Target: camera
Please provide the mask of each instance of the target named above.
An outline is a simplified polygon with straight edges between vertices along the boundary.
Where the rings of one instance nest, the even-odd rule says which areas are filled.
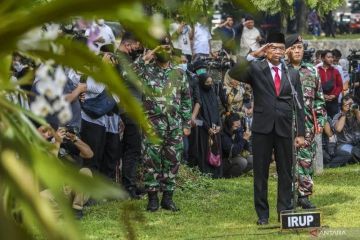
[[[355,110],[359,109],[359,105],[355,103],[351,105],[351,110]]]
[[[78,127],[70,126],[71,125],[66,125],[65,127],[65,131],[69,133],[74,134],[78,136],[79,135],[79,131]]]
[[[350,54],[347,58],[347,59],[349,62],[349,66],[348,70],[350,77],[350,93],[354,96],[354,100],[359,103],[360,99],[360,90],[355,84],[360,82],[360,73],[359,68],[360,54],[360,50],[353,49],[349,49],[350,53]]]
[[[304,45],[304,50],[303,61],[307,63],[312,63],[313,61],[313,56],[315,52],[315,49],[313,48],[308,49],[308,43],[305,42]]]

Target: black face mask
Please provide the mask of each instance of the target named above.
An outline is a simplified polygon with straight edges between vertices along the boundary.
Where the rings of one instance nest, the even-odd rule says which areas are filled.
[[[157,61],[161,63],[166,63],[170,61],[170,54],[169,52],[161,51],[160,52],[156,52],[155,54],[156,58]]]
[[[204,91],[210,91],[212,87],[212,85],[203,85],[202,88]]]
[[[131,51],[129,54],[129,55],[133,61],[137,59],[143,52],[143,50],[138,50],[134,51]]]
[[[234,134],[240,133],[238,132],[241,132],[241,129],[239,128],[235,129],[233,131]]]

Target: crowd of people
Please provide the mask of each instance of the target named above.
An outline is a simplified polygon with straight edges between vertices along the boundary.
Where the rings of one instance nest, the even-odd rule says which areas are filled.
[[[293,118],[290,88],[286,83],[287,74],[280,62],[280,56],[286,56],[290,76],[294,81],[301,107],[297,108],[295,139],[297,146],[297,186],[300,206],[304,208],[315,208],[308,198],[313,193],[313,164],[316,150],[315,135],[323,134],[324,165],[328,167],[336,167],[360,161],[360,115],[358,99],[348,93],[351,85],[346,61],[342,59],[340,50],[319,50],[313,62],[303,62],[303,41],[299,35],[287,36],[272,34],[264,37],[255,26],[254,18],[247,14],[239,24],[234,24],[234,18],[228,15],[211,35],[206,16],[202,16],[192,27],[178,14],[169,28],[169,34],[160,40],[156,49],[147,49],[146,43],[140,42],[132,33],[124,32],[118,45],[110,27],[102,20],[80,27],[69,36],[73,41],[87,45],[105,62],[113,66],[121,77],[137,102],[142,105],[152,129],[161,138],[160,142],[153,142],[129,116],[128,111],[117,106],[122,97],[109,94],[111,90],[91,77],[74,69],[64,68],[66,80],[62,96],[71,108],[71,120],[61,124],[50,113],[46,118],[55,133],[45,126],[36,126],[43,137],[58,146],[57,155],[62,159],[70,159],[78,166],[81,173],[86,175],[101,174],[113,181],[121,183],[132,199],[140,199],[145,192],[148,197],[147,210],[153,212],[161,208],[172,211],[180,210],[172,200],[176,184],[175,179],[181,164],[187,164],[214,178],[228,178],[240,176],[254,169],[255,204],[259,219],[258,224],[266,224],[268,219],[267,190],[268,169],[272,158],[276,160],[282,200],[279,211],[290,208],[289,193],[292,182],[288,164],[281,162],[291,157],[290,150],[294,140],[290,138]],[[19,52],[13,56],[13,77],[20,80],[33,64]],[[30,86],[24,86],[24,90],[30,90],[29,103],[19,103],[28,108],[36,101],[34,96],[41,94],[41,79],[37,76]],[[73,193],[73,207],[80,219],[88,197],[78,193]],[[222,39],[222,49],[212,49],[210,41],[214,38]],[[257,79],[262,79],[263,70],[271,78],[260,83]],[[41,193],[44,197],[55,200],[46,189]],[[33,67],[35,72],[43,68],[44,63]],[[57,66],[53,65],[46,70],[53,73]],[[135,73],[139,81],[130,72]],[[163,193],[160,201],[159,192]]]

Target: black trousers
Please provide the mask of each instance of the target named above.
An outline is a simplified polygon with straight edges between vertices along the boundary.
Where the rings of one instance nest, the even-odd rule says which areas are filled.
[[[100,171],[100,165],[102,161],[103,156],[106,137],[106,128],[103,126],[98,125],[93,123],[82,120],[81,124],[81,128],[80,135],[81,133],[81,138],[92,150],[94,154],[94,156],[90,159],[84,161],[83,166],[86,167],[90,168],[91,170]]]
[[[100,172],[112,180],[115,181],[116,175],[116,166],[118,161],[119,163],[120,159],[120,138],[119,133],[114,133],[106,132],[105,144],[104,148],[102,161],[100,165]]]
[[[276,165],[278,176],[277,209],[278,213],[284,210],[288,210],[292,208],[292,146],[293,142],[291,138],[285,138],[277,135],[274,129],[270,134],[262,134],[253,132],[253,161],[254,183],[254,197],[255,209],[259,218],[269,218],[268,189],[269,166],[270,164],[273,149],[274,149]]]
[[[123,114],[120,116],[124,123],[125,127],[123,135],[122,146],[122,181],[123,185],[126,189],[135,188],[136,186],[136,177],[137,165],[140,159],[141,155],[141,142],[142,138],[138,127],[127,115]]]
[[[100,172],[101,173],[112,180],[116,179],[115,178],[115,174],[116,162],[120,160],[120,153],[119,149],[120,143],[119,134],[106,133],[106,127],[102,126],[89,122],[82,120],[81,129],[81,139],[86,143],[87,143],[92,150],[94,154],[93,158],[83,161],[83,167],[87,167],[96,172]]]
[[[334,99],[336,100],[331,101],[327,101],[326,104],[325,108],[327,112],[328,116],[330,116],[331,120],[339,111],[339,107],[338,98]]]

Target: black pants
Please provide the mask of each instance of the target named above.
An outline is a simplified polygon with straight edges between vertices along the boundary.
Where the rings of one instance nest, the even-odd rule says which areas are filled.
[[[325,108],[329,117],[331,117],[331,119],[339,112],[339,108],[338,99],[336,98],[335,100],[331,101],[327,101],[326,104]]]
[[[141,135],[138,127],[127,115],[123,114],[120,116],[124,123],[125,127],[123,135],[122,146],[123,151],[122,154],[122,181],[124,188],[128,189],[136,187],[136,175],[137,165],[140,159],[141,155]]]
[[[80,134],[81,132],[81,139],[87,144],[88,144],[92,151],[93,151],[94,155],[91,159],[88,159],[84,161],[83,166],[86,167],[90,168],[91,170],[100,171],[100,165],[102,161],[103,156],[106,137],[106,128],[103,126],[98,125],[93,123],[82,120]]]
[[[224,164],[224,168],[223,173],[224,178],[229,178],[238,177],[245,173],[249,172],[253,167],[253,157],[249,156],[246,158],[240,156],[236,156],[231,159],[223,159]]]
[[[185,56],[188,62],[189,65],[192,61],[192,55],[190,54],[186,54]]]
[[[100,172],[115,182],[116,170],[117,161],[118,163],[120,160],[120,138],[119,133],[114,133],[106,132],[106,137],[105,141],[104,152],[101,164],[100,165]]]
[[[259,218],[269,218],[268,189],[269,166],[270,164],[273,149],[274,149],[278,179],[277,208],[278,213],[284,210],[288,210],[292,208],[291,199],[292,201],[292,139],[279,136],[273,131],[268,134],[262,134],[253,132],[253,161],[254,183],[254,201],[257,214]]]

